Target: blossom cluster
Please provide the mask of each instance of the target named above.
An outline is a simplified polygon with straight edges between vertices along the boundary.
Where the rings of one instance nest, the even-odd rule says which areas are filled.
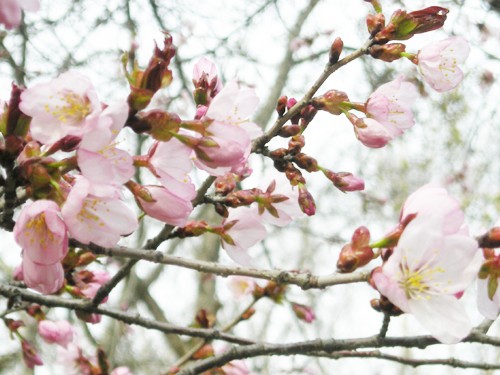
[[[128,97],[113,103],[103,103],[89,78],[72,69],[49,81],[22,88],[13,85],[11,100],[0,108],[0,128],[3,138],[0,147],[0,161],[14,170],[17,186],[25,190],[27,198],[12,224],[15,240],[22,249],[22,262],[14,275],[30,288],[44,294],[69,293],[72,297],[92,299],[95,304],[105,302],[107,297],[99,295],[112,278],[107,271],[91,269],[97,257],[91,250],[96,247],[109,248],[117,246],[123,238],[134,233],[145,216],[168,225],[170,237],[185,238],[209,233],[219,236],[222,247],[233,261],[244,266],[255,266],[248,249],[266,238],[270,226],[285,227],[295,219],[316,213],[316,203],[308,187],[305,173],[321,172],[342,193],[365,189],[365,180],[348,172],[335,172],[322,165],[305,151],[307,129],[320,109],[334,115],[345,115],[353,127],[355,137],[367,148],[381,148],[405,133],[417,123],[411,108],[419,92],[411,80],[402,75],[378,87],[364,102],[352,102],[346,93],[333,89],[309,100],[301,101],[285,96],[279,98],[276,109],[279,118],[285,118],[279,129],[266,132],[251,119],[259,103],[255,90],[241,85],[236,78],[224,84],[214,63],[203,57],[194,65],[192,78],[195,107],[189,120],[149,104],[157,91],[169,85],[173,78],[169,65],[175,54],[172,38],[166,34],[163,48],[156,47],[144,71],[134,65],[131,72],[125,72],[130,88]],[[500,257],[491,249],[480,250],[477,241],[469,235],[459,203],[440,186],[426,185],[408,197],[401,211],[399,224],[379,242],[370,243],[370,231],[362,226],[354,232],[351,242],[342,248],[337,264],[338,272],[352,272],[380,257],[382,264],[371,271],[370,283],[383,296],[374,306],[387,314],[410,313],[438,340],[444,343],[457,343],[469,335],[472,325],[459,298],[479,274],[478,308],[487,318],[496,318],[500,309],[500,292],[497,287],[500,270]],[[454,37],[425,46],[415,54],[407,53],[405,44],[389,42],[410,39],[413,35],[442,27],[448,11],[438,6],[412,12],[396,11],[387,24],[379,11],[366,17],[371,45],[363,52],[388,63],[404,57],[417,65],[423,80],[439,93],[454,89],[465,76],[458,65],[465,61],[469,52],[468,43],[461,37]],[[31,314],[37,319],[39,336],[47,343],[59,345],[69,367],[101,370],[94,359],[87,359],[75,341],[76,333],[68,321],[49,321],[40,311]],[[256,299],[266,296],[279,303],[284,299],[286,287],[273,281],[262,287],[248,279],[237,279],[233,288]],[[21,10],[34,11],[40,6],[37,0],[0,0],[0,22],[9,29],[21,24]],[[244,189],[244,180],[252,174],[249,158],[252,151],[270,159],[278,173],[256,187]],[[132,131],[146,136],[149,148],[143,155],[134,155],[123,140]],[[210,204],[221,217],[218,224],[208,223],[192,215],[195,205]],[[295,316],[309,324],[317,318],[314,311],[306,305],[288,301]],[[20,336],[25,361],[29,368],[43,363],[33,346]],[[343,48],[343,41],[338,37],[332,44],[327,68],[338,62]],[[210,193],[195,185],[193,174],[209,175],[214,188]],[[236,361],[220,369],[226,373],[249,373],[245,364]],[[89,323],[100,323],[101,315],[78,310],[77,317]],[[288,139],[287,147],[272,149],[266,144],[275,136]],[[123,375],[132,373],[127,367],[117,367],[110,374]],[[147,184],[137,177],[141,168],[147,172]],[[21,324],[13,321],[8,329],[16,333]]]

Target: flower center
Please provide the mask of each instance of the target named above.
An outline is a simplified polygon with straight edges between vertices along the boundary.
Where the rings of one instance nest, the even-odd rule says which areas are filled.
[[[47,248],[47,241],[51,242],[54,240],[54,236],[52,232],[47,228],[46,222],[45,213],[42,213],[29,220],[26,225],[27,230],[25,233],[31,244],[32,243],[38,242],[41,248]]]
[[[430,261],[426,263],[417,269],[411,270],[405,259],[400,266],[401,273],[399,279],[399,284],[403,289],[407,298],[416,300],[421,299],[430,299],[431,295],[439,293],[437,290],[442,283],[439,281],[434,280],[435,275],[443,273],[444,269],[440,267],[430,267]]]
[[[45,103],[45,110],[62,123],[76,123],[82,121],[87,115],[91,113],[91,104],[87,97],[78,95],[76,93],[69,91],[64,91],[58,98],[61,104],[57,104],[52,107]]]

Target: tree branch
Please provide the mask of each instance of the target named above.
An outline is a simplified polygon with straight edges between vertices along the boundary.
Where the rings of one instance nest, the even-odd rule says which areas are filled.
[[[328,275],[320,276],[313,275],[309,272],[305,272],[278,270],[263,270],[231,265],[225,265],[217,263],[183,258],[167,255],[159,251],[150,250],[134,249],[122,247],[110,248],[103,248],[92,244],[80,246],[87,248],[96,254],[121,257],[130,258],[136,261],[141,260],[146,260],[155,263],[177,266],[194,270],[226,277],[238,275],[270,280],[280,284],[287,284],[296,285],[305,290],[310,289],[323,289],[330,286],[360,282],[366,282],[369,275],[367,271],[351,274],[347,274],[333,273]]]
[[[221,332],[215,329],[186,328],[141,317],[137,312],[133,315],[119,310],[103,307],[94,306],[89,300],[77,300],[60,297],[37,294],[21,288],[0,283],[0,294],[8,298],[15,297],[21,300],[39,304],[49,307],[61,307],[72,310],[99,314],[107,316],[131,325],[135,325],[169,334],[175,334],[203,338],[209,340],[221,340],[237,344],[246,345],[255,343],[254,341]]]

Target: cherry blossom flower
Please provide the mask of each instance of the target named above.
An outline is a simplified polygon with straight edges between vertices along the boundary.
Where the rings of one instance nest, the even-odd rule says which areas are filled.
[[[106,108],[103,112],[87,121],[87,131],[83,136],[77,154],[77,159],[78,165],[83,175],[93,183],[98,184],[111,185],[119,187],[130,179],[133,175],[135,171],[132,158],[127,152],[116,147],[114,141],[120,131],[123,127],[128,116],[129,109],[126,102],[120,102]]]
[[[19,26],[21,22],[21,10],[35,12],[39,10],[40,6],[39,0],[0,0],[0,23],[5,25],[6,29],[11,29],[15,28]]]
[[[186,200],[173,194],[168,190],[161,186],[154,186],[149,185],[144,186],[149,192],[154,200],[154,202],[149,202],[143,199],[139,196],[136,196],[136,200],[145,213],[152,217],[164,222],[172,225],[183,226],[186,224],[188,216],[192,212],[193,208],[192,204],[190,200]]]
[[[227,173],[245,163],[250,153],[251,147],[251,140],[246,132],[242,129],[232,125],[220,123],[212,123],[208,128],[210,135],[203,138],[211,141],[214,145],[206,146],[202,145],[198,146],[198,158],[194,160],[197,167],[206,171],[212,175],[217,176],[221,176]],[[201,157],[200,152],[203,152],[203,157]]]
[[[91,183],[83,177],[79,177],[70,192],[62,208],[62,215],[70,233],[73,238],[85,244],[93,243],[105,247],[110,247],[116,245],[122,235],[127,235],[133,232],[137,228],[138,224],[137,218],[125,203],[115,194],[108,196],[96,196]]]
[[[464,223],[464,215],[460,207],[459,201],[453,197],[441,186],[431,183],[423,186],[410,195],[405,202],[401,211],[400,218],[402,222],[409,214],[417,214],[417,216],[437,215],[444,218],[443,223],[444,227],[442,229],[445,234],[451,234],[460,233],[466,235],[468,231]]]
[[[197,158],[194,163],[201,169],[205,170],[213,175],[221,176],[228,172],[233,168],[237,168],[246,162],[251,150],[251,141],[262,134],[261,128],[256,124],[248,120],[255,110],[259,101],[253,89],[246,88],[240,89],[235,81],[230,81],[212,101],[206,113],[204,118],[214,121],[207,128],[208,137],[217,143],[217,147],[203,147],[202,149],[209,158]]]
[[[51,294],[60,290],[64,283],[64,273],[63,268],[60,262],[48,265],[32,262],[29,257],[23,256],[22,268],[23,272],[23,278],[27,286],[43,294]]]
[[[251,265],[252,259],[246,251],[251,247],[262,240],[266,236],[267,232],[258,215],[256,212],[247,207],[240,207],[230,211],[228,216],[223,223],[225,227],[225,236],[222,237],[222,246],[234,261],[243,265]]]
[[[173,137],[169,142],[155,142],[148,152],[149,161],[152,167],[152,171],[168,191],[177,196],[185,200],[192,200],[196,195],[195,187],[188,175],[192,168],[192,163],[190,157],[191,149]]]
[[[68,252],[68,239],[66,226],[61,217],[60,209],[55,202],[47,200],[38,200],[24,206],[21,212],[14,228],[14,234],[16,241],[23,249],[23,257],[28,258],[33,262],[40,264],[47,265],[53,264],[62,260]]]
[[[419,70],[423,78],[432,88],[438,92],[445,92],[453,89],[463,80],[463,73],[457,65],[466,61],[470,51],[469,43],[462,37],[456,36],[437,42],[431,43],[420,50],[417,56]]]
[[[242,276],[231,276],[227,278],[228,284],[230,290],[235,298],[239,299],[243,297],[252,293],[255,289],[256,284],[253,278]]]
[[[31,134],[34,139],[45,144],[51,144],[68,135],[81,136],[88,130],[87,119],[100,113],[102,109],[95,90],[88,78],[74,71],[68,71],[50,82],[37,84],[21,93],[21,102],[19,107],[23,113],[32,117],[30,128]]]
[[[235,80],[229,82],[213,100],[208,109],[206,115],[207,118],[214,120],[215,123],[221,123],[238,127],[245,130],[250,139],[255,139],[262,134],[262,129],[256,124],[249,120],[253,114],[259,102],[254,90],[250,88],[239,88]]]
[[[411,314],[440,342],[449,344],[458,342],[468,335],[472,327],[464,308],[455,295],[466,289],[476,276],[481,263],[481,257],[476,240],[462,234],[449,234],[444,231],[444,217],[439,215],[418,215],[405,229],[393,253],[384,265],[371,275],[377,289],[395,305],[405,312]]]
[[[55,321],[43,320],[38,323],[38,332],[41,338],[46,342],[50,344],[57,344],[67,349],[68,344],[73,340],[73,335],[74,333],[72,325],[66,320]]]
[[[407,129],[414,125],[414,121],[413,114],[411,110],[411,106],[417,96],[417,90],[414,84],[405,81],[405,76],[401,75],[395,79],[381,86],[375,91],[370,96],[366,103],[366,111],[367,117],[371,118],[384,125],[394,129],[393,133],[400,135]]]

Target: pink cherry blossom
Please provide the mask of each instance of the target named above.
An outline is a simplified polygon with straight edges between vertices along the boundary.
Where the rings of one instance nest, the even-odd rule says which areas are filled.
[[[240,165],[245,163],[250,153],[251,141],[262,134],[261,128],[256,124],[248,120],[253,114],[259,101],[253,89],[245,88],[239,88],[235,81],[230,81],[212,101],[205,115],[205,118],[213,121],[207,128],[207,132],[212,139],[220,146],[218,147],[206,147],[202,150],[207,153],[209,160],[197,159],[196,164],[198,167],[207,171],[212,175],[221,176]]]
[[[57,353],[56,357],[57,361],[64,369],[64,375],[80,375],[84,373],[83,364],[86,362],[80,361],[82,354],[82,350],[77,345],[73,343],[68,343],[70,344],[66,347],[57,346]]]
[[[212,101],[206,114],[206,117],[220,123],[236,126],[245,130],[248,135],[252,140],[262,135],[262,129],[256,124],[249,120],[253,114],[259,102],[254,90],[250,88],[239,88],[237,83],[233,80],[228,83],[219,94]]]
[[[356,121],[354,129],[357,137],[360,142],[364,145],[371,148],[379,148],[383,147],[390,141],[400,134],[400,132],[396,127],[392,125],[390,126],[384,125],[375,120],[371,118],[361,118]]]
[[[148,185],[144,187],[148,189],[155,202],[148,202],[140,197],[136,197],[138,203],[145,213],[152,217],[164,222],[172,225],[183,226],[186,224],[188,216],[192,212],[193,208],[192,204],[190,200],[186,200],[173,194],[168,190],[161,186],[154,186]]]
[[[423,186],[409,196],[405,202],[401,211],[400,218],[402,222],[408,215],[416,213],[419,216],[424,216],[435,215],[443,217],[443,230],[445,234],[451,234],[460,233],[465,235],[468,233],[467,228],[464,223],[464,215],[460,207],[460,203],[453,197],[441,186],[434,184],[428,184]]]
[[[242,276],[231,276],[227,278],[228,286],[232,293],[235,298],[239,299],[250,294],[254,291],[256,284],[253,278]]]
[[[457,65],[466,61],[470,51],[468,43],[463,37],[455,36],[441,41],[432,43],[421,49],[417,56],[419,70],[424,80],[435,90],[439,92],[444,92],[455,88],[463,80],[463,73]]]
[[[27,286],[43,294],[51,294],[59,291],[64,284],[64,273],[62,265],[58,262],[50,265],[45,265],[32,262],[29,257],[23,257],[22,268],[23,266],[23,278]]]
[[[72,325],[68,321],[64,320],[57,321],[41,320],[38,325],[38,332],[41,338],[46,342],[50,344],[57,344],[61,346],[66,348],[73,338],[74,331]]]
[[[464,308],[455,295],[466,289],[476,276],[481,264],[481,256],[476,240],[462,234],[448,234],[442,230],[444,217],[437,215],[427,216],[419,215],[406,227],[392,255],[384,264],[382,268],[372,274],[373,281],[377,289],[395,305],[405,312],[411,314],[440,342],[449,344],[458,342],[468,335],[472,327]]]
[[[217,176],[221,176],[229,172],[234,168],[238,168],[241,165],[245,164],[251,150],[251,140],[245,130],[229,124],[219,123],[214,122],[208,128],[210,135],[205,137],[216,143],[216,146],[199,146],[199,149],[207,156],[204,158],[199,157],[194,161],[197,167],[206,171],[212,175]]]
[[[35,12],[39,10],[40,6],[39,0],[0,0],[0,24],[4,24],[7,29],[11,29],[15,28],[19,26],[21,22],[21,10]]]
[[[81,136],[88,130],[87,119],[101,112],[102,108],[92,83],[84,76],[74,71],[68,71],[50,82],[37,84],[25,90],[21,95],[20,110],[32,118],[30,128],[32,137],[39,142],[46,144],[51,144],[68,135]]]
[[[366,104],[366,111],[367,117],[372,118],[378,122],[386,126],[395,127],[400,135],[407,129],[414,125],[414,121],[413,114],[410,107],[417,97],[417,90],[414,84],[405,81],[405,76],[401,75],[398,78],[381,86],[374,92],[370,96]]]
[[[53,264],[60,261],[66,256],[68,249],[68,239],[66,226],[61,217],[61,213],[59,207],[55,202],[47,200],[38,200],[24,206],[21,212],[14,228],[14,234],[16,241],[23,249],[23,257],[28,258],[33,262],[45,265]]]
[[[148,152],[149,161],[152,167],[152,171],[158,178],[164,187],[173,194],[185,200],[192,200],[196,195],[195,187],[188,175],[192,168],[192,163],[190,157],[191,153],[191,149],[173,137],[169,142],[155,142]]]
[[[240,207],[230,211],[228,216],[223,223],[225,225],[235,224],[225,231],[225,234],[230,237],[231,243],[222,237],[222,246],[234,261],[243,265],[251,265],[252,260],[247,251],[251,247],[265,238],[267,232],[263,224],[261,223],[260,218],[256,212],[247,207]]]
[[[77,154],[77,161],[82,174],[94,184],[99,184],[112,185],[118,187],[128,181],[133,175],[135,171],[132,158],[127,152],[116,147],[114,141],[120,131],[123,127],[128,116],[129,109],[126,102],[119,102],[108,107],[101,113],[87,121],[87,131],[83,136]]]
[[[69,194],[62,208],[62,215],[67,226],[70,234],[73,238],[85,244],[92,243],[105,247],[110,247],[116,245],[122,235],[127,235],[133,232],[137,228],[138,224],[137,218],[125,203],[116,194],[100,197],[92,193],[92,184],[85,177],[80,177],[76,181]]]

